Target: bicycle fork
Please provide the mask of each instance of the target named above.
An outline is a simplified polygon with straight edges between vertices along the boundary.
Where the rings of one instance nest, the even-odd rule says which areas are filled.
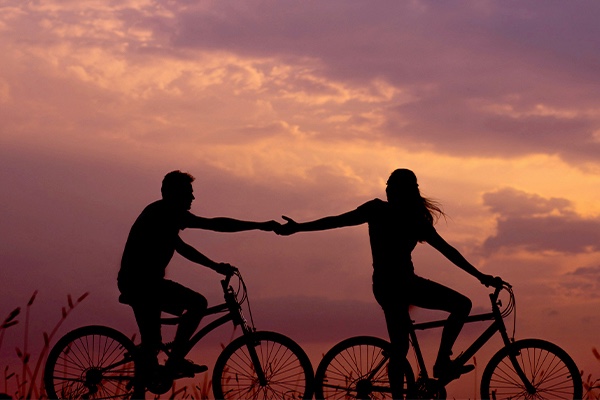
[[[496,319],[498,326],[498,331],[499,331],[506,348],[508,352],[509,359],[515,371],[521,380],[528,394],[532,395],[538,392],[532,383],[526,375],[517,359],[519,352],[514,349],[513,342],[509,337],[503,320],[500,312],[497,306],[493,308],[493,312],[496,317]]]
[[[252,337],[254,336],[252,332],[247,334],[247,342],[246,344],[250,358],[254,367],[260,387],[265,387],[268,383],[268,381],[264,370],[259,358],[256,348],[259,343]]]

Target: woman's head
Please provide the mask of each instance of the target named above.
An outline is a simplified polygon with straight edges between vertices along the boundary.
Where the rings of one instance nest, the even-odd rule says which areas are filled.
[[[420,194],[416,175],[410,169],[395,169],[388,179],[386,190],[388,201],[393,203],[398,202],[405,202],[408,200],[416,200],[420,198]]]
[[[438,203],[434,201],[421,196],[416,176],[413,171],[406,169],[396,169],[389,177],[387,183],[386,191],[388,202],[392,204],[399,205],[403,207],[408,207],[410,212],[417,216],[421,215],[431,223],[438,218],[445,215]]]

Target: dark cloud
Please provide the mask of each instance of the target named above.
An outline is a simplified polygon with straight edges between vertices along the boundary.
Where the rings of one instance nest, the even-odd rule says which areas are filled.
[[[596,163],[600,145],[595,132],[600,131],[600,121],[595,111],[600,107],[598,71],[600,27],[593,16],[598,15],[600,4],[593,2],[561,3],[469,2],[447,3],[424,1],[369,3],[357,1],[340,1],[291,3],[270,1],[189,3],[188,1],[148,3],[141,7],[126,4],[104,7],[56,7],[51,14],[44,8],[29,7],[4,18],[7,30],[24,45],[43,46],[68,43],[75,50],[101,48],[109,49],[132,66],[150,64],[160,58],[198,60],[198,51],[229,53],[264,61],[264,65],[255,66],[268,82],[274,65],[293,65],[324,80],[308,80],[296,73],[270,88],[260,87],[260,97],[284,96],[287,101],[296,93],[326,94],[333,89],[321,82],[342,82],[350,87],[369,88],[375,80],[382,80],[401,90],[404,96],[378,105],[359,104],[358,109],[365,113],[374,112],[386,122],[368,134],[361,131],[360,139],[382,140],[397,147],[432,150],[445,154],[512,157],[535,153],[557,154],[572,164]],[[298,109],[297,104],[284,105],[274,101],[273,119],[250,124],[248,128],[233,127],[217,135],[248,140],[282,132],[274,121],[292,119],[282,108]],[[52,89],[45,87],[48,77],[35,78],[39,64],[32,62],[31,79],[26,80],[35,90],[14,87],[10,94],[49,92],[57,95],[43,104],[61,104],[67,96],[53,89],[61,84],[49,80]],[[344,126],[338,133],[320,125],[313,138],[324,140],[339,137],[347,140],[352,127]],[[70,117],[75,120],[86,119],[96,125],[106,124],[108,113]],[[202,109],[213,118],[219,95],[214,94],[201,104]],[[191,105],[178,103],[168,109],[171,116],[180,115],[189,107],[198,110],[196,97]],[[163,130],[145,126],[150,138],[170,138]],[[233,104],[231,98],[219,108],[248,109],[250,102]],[[336,112],[355,115],[348,125],[353,125],[360,113],[350,106]],[[170,85],[186,88],[190,84],[184,76]],[[161,103],[158,110],[146,110],[164,115],[165,104]],[[218,124],[227,127],[229,116],[222,116]],[[68,61],[60,60],[62,70],[73,67]],[[236,72],[233,66],[222,74],[235,77]],[[115,104],[111,113],[117,113],[122,104]],[[98,93],[86,93],[87,98],[98,97]],[[18,82],[12,75],[6,82]],[[100,99],[106,110],[107,99]],[[120,121],[137,118],[135,114]],[[312,110],[299,110],[309,115]]]
[[[563,275],[559,285],[568,295],[589,298],[600,298],[600,264],[599,266],[581,267],[572,272]]]
[[[247,56],[274,57],[291,60],[318,60],[319,73],[332,79],[365,84],[375,79],[383,79],[411,94],[414,100],[399,106],[389,105],[383,130],[391,144],[417,148],[431,148],[439,152],[464,155],[517,156],[533,153],[558,154],[572,163],[596,162],[600,146],[593,134],[600,126],[597,116],[585,112],[571,115],[559,114],[560,110],[591,110],[599,108],[597,67],[600,62],[597,51],[600,28],[591,15],[597,15],[599,4],[577,3],[566,7],[558,2],[545,3],[541,6],[534,3],[476,3],[460,2],[460,6],[426,1],[370,4],[359,2],[313,2],[298,4],[260,1],[249,3],[215,3],[209,8],[188,9],[179,15],[179,29],[172,37],[172,45],[183,48],[226,50]],[[491,111],[485,107],[493,104],[510,105],[513,112],[508,114]],[[540,104],[555,111],[541,113],[537,109]]]
[[[598,120],[587,116],[563,117],[552,115],[525,115],[535,112],[533,104],[525,105],[524,115],[503,115],[484,109],[485,101],[455,93],[441,93],[401,106],[388,118],[385,129],[389,138],[395,142],[408,139],[417,147],[425,141],[439,153],[466,155],[514,157],[537,153],[558,154],[572,162],[576,154],[588,161],[595,161],[600,150],[600,143],[594,139],[594,132],[600,125]]]
[[[507,216],[514,217],[518,217],[540,215],[546,215],[555,212],[568,212],[572,204],[569,200],[560,198],[545,198],[536,194],[531,194],[511,188],[506,188],[495,192],[487,193],[483,195],[484,204],[493,212],[499,214],[506,219]]]
[[[490,253],[506,248],[515,249],[519,248],[534,252],[553,251],[568,253],[577,253],[593,251],[600,251],[600,218],[585,218],[570,209],[571,204],[567,199],[553,198],[546,198],[513,189],[504,189],[484,195],[484,204],[497,214],[497,229],[496,234],[486,239],[483,245],[483,251]]]

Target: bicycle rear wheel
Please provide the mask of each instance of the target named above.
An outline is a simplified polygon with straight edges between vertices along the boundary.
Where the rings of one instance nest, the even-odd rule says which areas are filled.
[[[317,369],[315,380],[316,381],[315,394],[317,399],[392,399],[392,396],[388,374],[389,354],[388,350],[389,346],[388,342],[380,338],[367,336],[359,336],[344,340],[336,345],[325,354]],[[414,375],[410,365],[405,359],[404,371],[405,375],[403,390],[405,394],[402,398],[408,398],[408,393],[414,389]]]
[[[234,400],[249,399],[312,399],[313,382],[314,378],[312,366],[308,357],[301,347],[291,339],[278,333],[261,331],[239,337],[227,346],[217,359],[213,373],[213,391],[216,399],[230,399]],[[264,382],[260,381],[253,358],[258,362],[265,378]]]
[[[59,340],[49,353],[44,372],[44,385],[49,399],[103,399],[130,398],[134,397],[135,367],[134,358],[135,346],[131,340],[121,333],[111,328],[103,326],[86,326],[74,330],[68,333]]]
[[[577,366],[568,354],[559,347],[549,342],[537,339],[524,339],[516,342],[496,353],[486,367],[482,376],[481,389],[481,395],[482,399],[578,399],[582,399],[582,380]],[[514,360],[531,384],[531,390],[527,389],[514,364]]]

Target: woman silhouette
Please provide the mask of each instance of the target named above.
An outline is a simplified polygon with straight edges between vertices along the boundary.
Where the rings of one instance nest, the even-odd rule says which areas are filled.
[[[442,310],[450,313],[443,330],[440,346],[434,369],[434,378],[453,379],[473,369],[472,365],[456,367],[451,360],[452,347],[471,309],[472,303],[467,297],[442,285],[418,276],[414,272],[411,254],[418,242],[426,242],[436,249],[454,264],[476,278],[486,286],[501,284],[501,279],[480,272],[438,234],[433,226],[436,219],[444,215],[437,203],[421,196],[415,174],[407,169],[397,169],[389,177],[386,190],[387,200],[374,199],[349,212],[335,216],[330,216],[308,222],[298,223],[288,217],[282,217],[289,222],[274,231],[281,235],[289,235],[297,232],[325,230],[368,223],[373,263],[373,292],[384,313],[392,349],[389,374],[394,398],[399,398],[401,385],[394,384],[403,380],[402,362],[395,361],[405,359],[409,348],[408,327],[410,305],[429,309]]]

